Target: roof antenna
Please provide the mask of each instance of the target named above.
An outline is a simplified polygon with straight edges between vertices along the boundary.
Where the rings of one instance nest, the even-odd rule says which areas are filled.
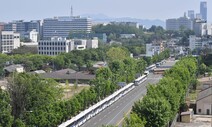
[[[73,8],[71,4],[71,17],[73,17]]]

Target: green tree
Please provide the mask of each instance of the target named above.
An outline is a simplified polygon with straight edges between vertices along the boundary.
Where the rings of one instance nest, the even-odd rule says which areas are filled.
[[[203,63],[199,66],[199,70],[200,74],[204,74],[206,72],[207,68],[207,66]]]
[[[122,61],[123,60],[129,57],[129,53],[125,48],[125,50],[119,47],[112,47],[112,49],[111,47],[107,53],[107,56],[109,60],[109,61],[120,60]]]
[[[164,126],[169,122],[171,113],[171,110],[169,102],[164,99],[165,98],[160,98],[160,99],[148,97],[144,97],[143,101],[141,102],[137,102],[133,107],[133,112],[134,112],[142,119],[144,118],[146,121],[147,122],[145,126],[148,127],[160,127]]]
[[[128,119],[127,115],[125,118],[122,126],[125,127],[145,127],[146,120],[145,122],[145,120],[141,120],[141,118],[139,118],[137,114],[133,113],[131,114],[130,115]]]
[[[136,61],[137,65],[136,63],[136,72],[142,74],[144,73],[142,72],[144,72],[147,65],[147,62],[145,60],[141,59],[140,59]]]
[[[11,101],[12,106],[13,112],[12,112],[16,120],[18,118],[22,119],[22,115],[23,116],[28,112],[34,112],[32,111],[38,108],[44,107],[58,100],[62,97],[61,93],[62,89],[58,87],[58,85],[54,80],[50,79],[43,79],[36,75],[30,75],[25,73],[21,73],[19,74],[15,73],[11,75],[11,76],[8,80],[8,90],[10,94],[12,102]]]
[[[0,87],[0,126],[3,127],[11,127],[13,122],[13,116],[11,114],[12,110],[10,104],[10,99],[9,94],[5,91],[3,91]]]

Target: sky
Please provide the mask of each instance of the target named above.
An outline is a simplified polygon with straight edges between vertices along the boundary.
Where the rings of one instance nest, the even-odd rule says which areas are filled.
[[[187,10],[195,10],[195,13],[199,13],[200,9],[200,0],[0,0],[0,22],[8,22],[14,20],[26,20],[24,21],[33,20],[40,20],[46,18],[50,18],[56,16],[66,16],[70,15],[71,5],[73,6],[73,11],[74,15],[91,14],[103,14],[109,17],[118,17],[116,18],[125,17],[129,17],[143,19],[159,19],[164,21],[169,18],[177,18],[184,15],[184,12],[187,12]],[[204,0],[207,1],[208,15],[208,22],[212,23],[212,0]]]

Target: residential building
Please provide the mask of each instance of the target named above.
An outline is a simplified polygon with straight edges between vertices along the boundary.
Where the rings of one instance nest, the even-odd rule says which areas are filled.
[[[44,19],[43,22],[43,27],[42,25],[43,33],[43,39],[50,39],[52,37],[57,36],[65,38],[71,33],[90,33],[91,31],[91,19],[89,18],[82,18],[78,16],[79,17],[70,17],[66,16],[68,17],[59,17]]]
[[[196,110],[197,114],[202,115],[212,115],[212,86],[209,87],[199,92],[198,96],[197,97],[196,106],[197,104]]]
[[[158,54],[164,51],[163,43],[161,42],[162,43],[152,44],[146,44],[146,56],[152,57],[153,55]]]
[[[191,30],[193,30],[193,21],[190,19],[186,17],[186,15],[183,16],[185,17],[181,17],[176,19],[167,19],[166,22],[166,29],[169,30],[179,31],[181,28]]]
[[[192,20],[196,19],[195,18],[195,14],[194,10],[188,10],[188,17]]]
[[[210,38],[197,37],[193,35],[192,34],[189,38],[189,48],[192,52],[194,49],[200,49],[205,48],[208,47],[206,48],[212,49],[212,39]]]
[[[52,37],[51,40],[43,40],[39,41],[38,46],[38,53],[42,55],[48,55],[52,56],[57,55],[61,53],[67,53],[73,50],[83,50],[87,48],[98,48],[98,41],[97,39],[89,40],[78,39],[68,40],[66,38],[56,37]]]
[[[200,1],[200,12],[201,16],[204,21],[207,21],[207,2],[206,1],[202,1],[201,3]]]
[[[12,31],[1,31],[0,34],[0,52],[3,53],[10,53],[12,50],[17,48],[20,47],[20,34],[18,33],[16,33]]]
[[[23,39],[24,38],[26,33],[31,31],[34,30],[36,30],[39,34],[40,32],[40,21],[38,20],[34,20],[27,22],[26,22],[22,20],[18,20],[16,21],[10,22],[4,25],[4,31],[12,31],[20,33],[20,35]]]

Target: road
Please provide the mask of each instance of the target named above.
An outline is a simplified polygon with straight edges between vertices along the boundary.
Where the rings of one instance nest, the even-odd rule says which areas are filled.
[[[158,82],[162,77],[162,75],[155,75],[151,73],[150,73],[146,81],[141,84],[138,86],[137,86],[131,91],[123,97],[121,98],[112,105],[108,107],[104,110],[98,114],[94,117],[87,121],[82,127],[100,127],[103,125],[114,125],[121,126],[122,123],[124,118],[123,119],[124,115],[128,115],[130,113],[131,109],[135,102],[142,98],[146,93],[147,92],[146,87],[149,83],[154,84]],[[168,62],[161,66],[165,66],[170,65],[170,62]]]

